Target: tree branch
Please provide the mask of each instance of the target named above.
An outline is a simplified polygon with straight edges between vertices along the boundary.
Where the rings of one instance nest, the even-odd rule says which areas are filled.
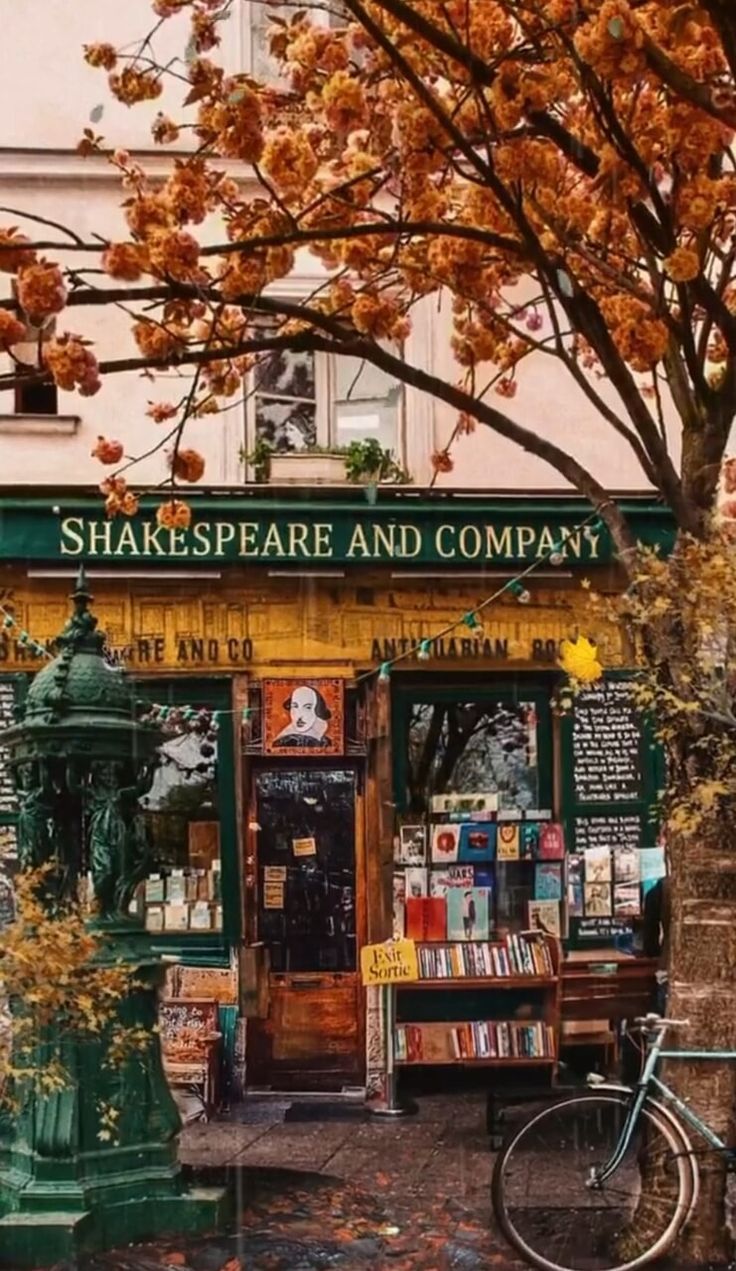
[[[315,313],[314,320],[326,329],[326,334],[307,332],[286,337],[256,337],[223,350],[185,348],[177,355],[165,359],[131,358],[105,360],[100,363],[100,374],[171,369],[175,367],[194,366],[280,348],[321,351],[366,360],[399,381],[446,403],[461,413],[468,413],[495,432],[552,466],[595,507],[610,529],[618,550],[623,554],[634,548],[634,541],[625,519],[604,487],[572,455],[469,393],[411,364],[380,346],[352,334],[333,319]],[[233,298],[232,303],[244,307],[251,304],[269,312],[305,317],[304,307],[266,297],[241,296]],[[25,382],[51,382],[50,372],[42,370],[21,378]],[[18,376],[0,376],[0,389],[15,386]]]

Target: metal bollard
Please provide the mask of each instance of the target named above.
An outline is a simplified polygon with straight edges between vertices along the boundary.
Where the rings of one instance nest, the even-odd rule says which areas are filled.
[[[381,985],[386,1042],[386,1098],[368,1106],[372,1115],[380,1117],[401,1117],[414,1114],[418,1111],[416,1105],[408,1101],[400,1101],[397,1092],[397,1079],[394,1050],[395,1010],[395,987],[391,984]]]

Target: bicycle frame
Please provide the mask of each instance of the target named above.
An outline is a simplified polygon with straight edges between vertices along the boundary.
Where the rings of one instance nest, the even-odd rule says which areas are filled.
[[[690,1106],[676,1095],[674,1091],[654,1073],[659,1059],[669,1059],[677,1061],[729,1060],[736,1061],[736,1051],[667,1050],[663,1048],[666,1029],[649,1031],[646,1059],[635,1089],[635,1095],[625,1121],[621,1137],[611,1158],[591,1179],[591,1187],[606,1182],[620,1165],[627,1150],[647,1096],[654,1091],[661,1102],[674,1108],[684,1121],[704,1139],[711,1149],[719,1151],[730,1150],[722,1139],[704,1122]]]

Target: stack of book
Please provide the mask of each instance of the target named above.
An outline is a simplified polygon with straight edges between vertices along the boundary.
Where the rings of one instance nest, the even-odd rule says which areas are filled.
[[[511,1059],[555,1059],[555,1043],[553,1027],[541,1021],[518,1022],[500,1021],[481,1021],[455,1024],[408,1024],[397,1027],[395,1038],[395,1056],[398,1062],[413,1063],[445,1063],[460,1060]]]
[[[420,978],[431,979],[478,977],[487,978],[502,978],[514,976],[551,977],[554,973],[548,945],[545,940],[537,936],[506,935],[505,943],[468,943],[439,946],[419,946],[418,951]]]

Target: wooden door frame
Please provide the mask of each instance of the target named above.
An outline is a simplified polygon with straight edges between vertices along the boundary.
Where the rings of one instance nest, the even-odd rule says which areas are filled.
[[[360,982],[360,951],[368,937],[368,885],[366,811],[367,766],[365,757],[352,755],[311,758],[306,761],[293,757],[253,755],[243,755],[242,773],[243,805],[246,821],[243,838],[245,859],[244,864],[244,877],[253,881],[244,888],[245,898],[244,928],[246,944],[255,944],[259,941],[258,920],[259,857],[258,852],[258,815],[256,785],[258,774],[264,771],[303,767],[313,771],[342,770],[352,772],[355,783],[354,851],[355,887],[355,971],[337,973],[353,978],[356,984],[357,1069],[364,1081],[366,1065],[366,991]],[[266,966],[264,971],[266,983],[266,1001],[270,996],[271,975],[282,975]],[[258,1028],[257,1017],[248,1023]]]

